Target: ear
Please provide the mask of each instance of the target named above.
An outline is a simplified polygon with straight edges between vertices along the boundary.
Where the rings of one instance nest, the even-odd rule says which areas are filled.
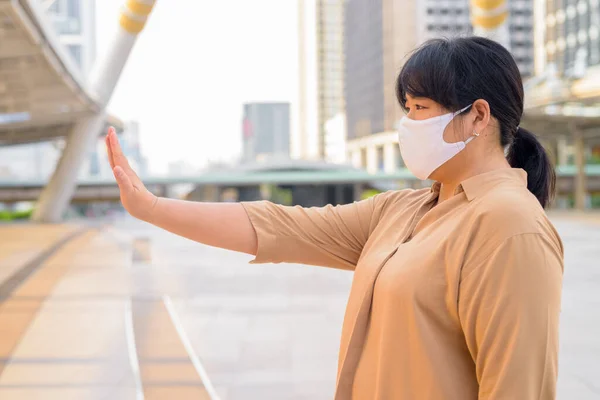
[[[474,130],[479,133],[484,132],[488,126],[491,118],[491,113],[489,104],[486,100],[480,99],[474,102],[469,116],[472,118]]]

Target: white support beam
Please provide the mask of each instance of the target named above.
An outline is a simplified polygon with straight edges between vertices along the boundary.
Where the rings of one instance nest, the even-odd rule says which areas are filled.
[[[83,119],[75,124],[69,136],[63,154],[51,179],[41,196],[32,219],[37,222],[52,223],[60,221],[69,204],[76,187],[76,180],[80,167],[97,139],[97,133],[103,127],[106,117],[106,106],[110,99],[120,76],[139,34],[143,29],[156,0],[128,0],[120,13],[119,28],[107,52],[96,65],[90,76],[90,90],[99,103],[102,110],[92,117]]]

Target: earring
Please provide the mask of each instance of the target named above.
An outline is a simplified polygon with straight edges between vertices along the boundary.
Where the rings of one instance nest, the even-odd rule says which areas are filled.
[[[481,135],[474,130],[473,133],[474,136],[478,137]]]

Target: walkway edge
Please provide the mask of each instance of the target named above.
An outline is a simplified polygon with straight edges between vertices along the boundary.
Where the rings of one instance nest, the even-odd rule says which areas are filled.
[[[194,350],[192,345],[175,310],[171,298],[167,295],[163,295],[163,302],[184,347],[191,361],[202,381],[207,392],[212,400],[220,400],[218,395],[209,378],[207,373]]]
[[[63,247],[71,241],[90,231],[98,228],[84,226],[68,234],[50,246],[48,249],[44,250],[32,260],[27,263],[16,271],[13,275],[0,284],[0,304],[12,295],[13,292],[22,284],[35,272],[51,257],[59,251]]]

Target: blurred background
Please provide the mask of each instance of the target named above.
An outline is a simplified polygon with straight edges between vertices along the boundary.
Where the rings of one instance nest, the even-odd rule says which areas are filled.
[[[0,399],[192,398],[251,399],[327,399],[333,395],[340,328],[351,277],[348,272],[298,266],[248,266],[249,257],[204,247],[155,229],[125,216],[102,142],[108,126],[115,126],[130,163],[154,194],[196,201],[270,200],[287,205],[317,206],[348,203],[391,189],[428,187],[406,169],[400,154],[396,126],[403,114],[395,99],[394,82],[408,53],[429,38],[476,34],[491,37],[509,48],[521,70],[527,95],[522,125],[537,134],[551,155],[558,175],[557,196],[549,212],[565,241],[566,259],[559,399],[600,399],[600,272],[600,0],[295,0],[159,1],[149,0],[0,0]]]

